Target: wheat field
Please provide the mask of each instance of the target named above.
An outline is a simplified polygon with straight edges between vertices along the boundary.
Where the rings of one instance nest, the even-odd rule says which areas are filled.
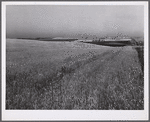
[[[144,76],[141,63],[138,52],[135,48],[130,46],[120,47],[114,47],[104,46],[89,44],[78,42],[58,42],[38,41],[34,40],[12,39],[7,39],[6,42],[6,109],[47,109],[68,110],[72,109],[77,110],[93,110],[144,110]]]

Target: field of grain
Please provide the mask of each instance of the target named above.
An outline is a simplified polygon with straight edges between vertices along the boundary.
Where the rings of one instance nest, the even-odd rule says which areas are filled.
[[[7,39],[6,44],[6,109],[61,109],[59,110],[70,109],[78,110],[81,109],[110,110],[114,109],[119,110],[139,110],[144,109],[144,82],[143,73],[139,59],[138,54],[136,50],[129,46],[123,47],[112,47],[89,44],[78,42],[52,42],[31,40],[11,39]]]

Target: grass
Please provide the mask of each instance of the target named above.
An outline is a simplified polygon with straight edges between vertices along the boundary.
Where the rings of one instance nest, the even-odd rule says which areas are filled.
[[[7,44],[6,63],[6,109],[72,109],[79,110],[77,109],[104,110],[121,110],[144,110],[144,81],[143,74],[139,59],[138,54],[135,50],[130,47],[108,47],[81,43],[69,42],[48,42],[24,40],[14,40],[10,39],[5,43]]]
[[[139,59],[132,54],[132,52],[120,52],[116,51],[118,52],[112,52],[106,53],[92,57],[91,61],[88,60],[83,63],[83,60],[79,66],[82,66],[73,74],[76,75],[69,80],[68,79],[70,78],[64,78],[66,85],[64,85],[67,90],[65,96],[64,94],[65,99],[64,106],[65,109],[101,109],[99,110],[117,109],[130,110],[143,109],[143,81],[142,77],[140,77],[142,74],[140,67],[141,66],[134,62]],[[126,57],[121,57],[124,56]],[[130,58],[133,57],[135,58]]]

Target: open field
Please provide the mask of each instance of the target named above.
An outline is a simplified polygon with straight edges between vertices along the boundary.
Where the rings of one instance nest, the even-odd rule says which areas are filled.
[[[74,109],[76,110],[81,109],[93,109],[106,110],[111,109],[135,110],[139,110],[144,109],[144,82],[143,73],[140,61],[138,57],[139,56],[136,50],[130,46],[120,47],[110,47],[90,44],[78,42],[55,42],[39,41],[31,40],[11,39],[7,39],[6,44],[6,109]]]

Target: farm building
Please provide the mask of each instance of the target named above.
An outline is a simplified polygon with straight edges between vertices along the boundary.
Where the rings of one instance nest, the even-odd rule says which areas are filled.
[[[132,45],[136,45],[137,43],[135,40],[129,37],[105,37],[95,40],[92,41],[93,44],[107,45],[110,46],[123,46]]]

